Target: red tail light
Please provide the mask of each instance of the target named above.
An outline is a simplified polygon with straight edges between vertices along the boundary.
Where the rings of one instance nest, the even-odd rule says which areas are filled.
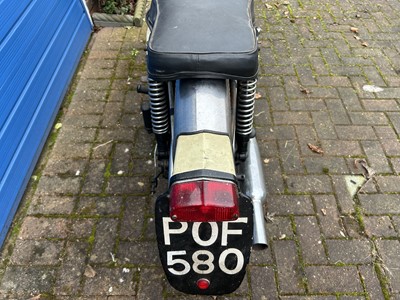
[[[170,195],[170,216],[174,221],[189,222],[201,222],[224,221],[234,220],[238,218],[239,214],[237,185],[229,182],[215,181],[209,181],[203,180],[201,181],[179,182],[172,185]]]
[[[204,290],[208,289],[210,285],[210,281],[208,279],[202,278],[198,280],[197,283],[196,283],[199,289]]]

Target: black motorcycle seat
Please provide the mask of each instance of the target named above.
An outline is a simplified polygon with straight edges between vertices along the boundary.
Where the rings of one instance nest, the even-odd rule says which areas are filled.
[[[185,78],[226,78],[238,80],[254,79],[257,75],[258,69],[258,57],[256,31],[254,25],[253,0],[152,0],[151,7],[146,17],[147,23],[151,31],[147,47],[148,52],[147,63],[149,76],[155,80],[175,80]]]

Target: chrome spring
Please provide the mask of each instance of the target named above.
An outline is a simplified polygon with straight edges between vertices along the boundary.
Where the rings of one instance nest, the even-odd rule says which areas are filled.
[[[253,79],[255,80],[241,81],[238,82],[238,91],[236,121],[236,133],[243,136],[247,136],[251,134],[253,127],[253,120],[255,100],[257,79]]]
[[[148,93],[150,100],[151,116],[153,133],[158,134],[164,134],[168,132],[169,126],[169,113],[168,100],[166,96],[166,89],[164,83],[156,81],[152,79],[148,78]]]

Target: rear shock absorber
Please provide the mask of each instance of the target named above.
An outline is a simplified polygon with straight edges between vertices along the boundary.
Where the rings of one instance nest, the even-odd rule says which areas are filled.
[[[242,161],[246,159],[247,155],[247,147],[249,139],[255,135],[253,127],[254,107],[255,103],[256,87],[257,79],[253,79],[255,80],[239,81],[238,84],[237,111],[236,114],[236,130],[237,152],[237,157]]]
[[[169,110],[167,94],[166,87],[164,83],[148,78],[148,93],[150,100],[151,117],[153,134],[155,134],[157,143],[157,151],[158,159],[167,159],[169,154],[169,137],[170,133],[169,126]]]

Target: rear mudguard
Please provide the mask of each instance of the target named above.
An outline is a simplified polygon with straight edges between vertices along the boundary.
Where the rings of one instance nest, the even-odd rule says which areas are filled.
[[[158,197],[155,209],[157,242],[162,265],[169,283],[176,289],[182,292],[191,294],[219,295],[233,293],[240,285],[245,275],[247,265],[249,261],[253,235],[253,209],[251,200],[242,194],[240,196],[240,208],[241,216],[237,221],[203,223],[195,222],[173,222],[169,216],[169,204],[168,193]],[[210,284],[208,288],[203,290],[198,287],[197,283],[199,279],[207,280]]]

